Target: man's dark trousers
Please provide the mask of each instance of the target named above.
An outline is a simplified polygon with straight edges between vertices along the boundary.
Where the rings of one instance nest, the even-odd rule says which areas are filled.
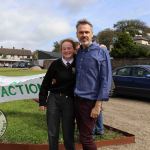
[[[66,96],[60,96],[59,94],[55,94],[51,93],[48,98],[47,109],[47,120],[48,130],[49,148],[51,150],[58,150],[58,141],[59,137],[60,121],[61,121],[63,135],[64,143],[66,150],[75,150],[74,145],[74,110],[73,98]]]
[[[78,97],[75,97],[75,115],[80,135],[80,142],[82,143],[83,149],[84,150],[97,150],[96,144],[94,142],[92,134],[93,130],[95,125],[96,119],[90,117],[91,112],[93,107],[95,106],[96,100],[90,100]]]

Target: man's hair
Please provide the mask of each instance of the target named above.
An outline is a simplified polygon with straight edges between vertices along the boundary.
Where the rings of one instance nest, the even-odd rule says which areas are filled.
[[[62,44],[65,42],[70,42],[72,45],[74,50],[76,50],[76,44],[74,40],[70,38],[67,38],[60,41],[60,52],[62,48]]]
[[[78,26],[82,24],[83,25],[88,24],[92,29],[93,27],[93,25],[86,19],[82,19],[78,21],[76,25],[76,30],[78,27]]]

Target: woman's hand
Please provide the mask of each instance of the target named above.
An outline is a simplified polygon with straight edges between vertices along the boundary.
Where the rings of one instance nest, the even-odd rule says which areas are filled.
[[[45,111],[46,109],[46,107],[44,106],[39,106],[39,110],[41,111]]]

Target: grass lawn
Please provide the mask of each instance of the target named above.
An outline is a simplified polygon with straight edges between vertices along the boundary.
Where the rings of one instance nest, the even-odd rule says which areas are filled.
[[[4,113],[6,115],[8,124],[7,129],[4,135],[0,138],[0,142],[5,143],[31,143],[36,144],[47,143],[47,132],[45,112],[42,112],[38,110],[38,103],[35,102],[31,100],[20,100],[22,101],[18,101],[8,102],[0,104],[0,111],[1,109]],[[121,134],[107,129],[105,129],[105,134],[102,136],[94,136],[95,140],[100,140],[98,139],[105,140],[103,139],[107,140],[116,138],[122,136]],[[62,142],[62,135],[60,135],[59,141]],[[78,139],[77,134],[76,132],[75,137],[75,139]]]
[[[7,118],[8,125],[5,134],[1,137],[0,138],[0,142],[3,143],[32,143],[36,144],[47,143],[47,132],[45,112],[42,112],[38,110],[38,103],[35,102],[31,100],[18,100],[20,101],[15,101],[3,103],[0,103],[0,110],[2,110],[5,114]],[[28,69],[18,69],[0,68],[0,75],[18,76],[27,75],[31,75],[36,74],[43,73],[47,70],[39,71],[32,71]],[[97,140],[98,139],[113,139],[122,136],[121,134],[110,130],[105,129],[105,134],[102,136],[97,136],[93,137]],[[62,142],[62,136],[60,133],[60,142]],[[77,140],[77,134],[76,132],[75,137]]]
[[[44,69],[40,71],[34,71],[29,69],[23,68],[25,69],[15,68],[0,68],[0,75],[3,76],[23,76],[32,75],[44,73],[47,71]]]
[[[0,138],[0,142],[9,143],[47,143],[47,132],[45,118],[45,113],[38,110],[38,104],[35,102],[31,100],[20,100],[22,101],[18,101],[8,102],[0,104],[0,111],[1,109],[4,113],[6,115],[8,124],[5,134]]]

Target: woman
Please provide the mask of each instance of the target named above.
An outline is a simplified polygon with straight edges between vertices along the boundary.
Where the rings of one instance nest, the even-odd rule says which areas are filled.
[[[59,135],[60,123],[61,121],[63,135],[64,143],[66,150],[75,150],[74,145],[74,114],[73,97],[74,93],[75,77],[75,64],[74,55],[76,46],[73,40],[69,39],[65,39],[61,42],[60,47],[62,56],[63,57],[54,61],[53,61],[48,70],[46,74],[42,83],[39,95],[39,104],[40,110],[45,110],[47,106],[47,123],[48,127],[49,149],[52,150],[58,150],[58,143]],[[49,96],[48,94],[49,91]]]

